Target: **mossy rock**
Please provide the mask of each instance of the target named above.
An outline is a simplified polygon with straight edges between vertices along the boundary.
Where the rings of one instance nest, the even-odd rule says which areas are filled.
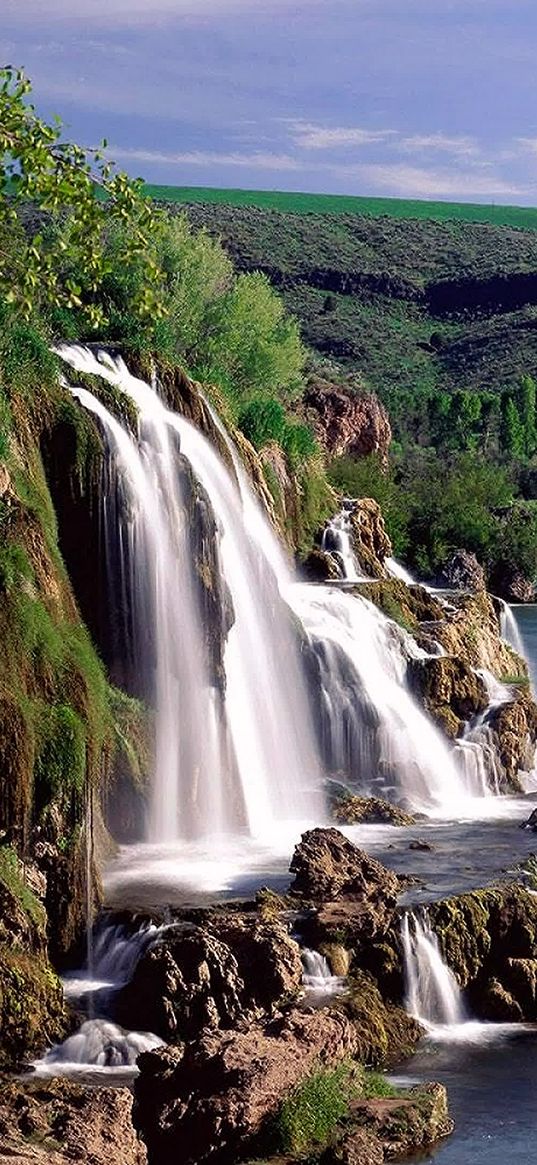
[[[355,1026],[358,1038],[358,1058],[366,1065],[388,1067],[410,1056],[424,1033],[421,1025],[406,1013],[403,1008],[384,1000],[377,984],[371,976],[362,971],[357,970],[352,973],[346,993],[337,999],[336,1006],[344,1012]]]
[[[408,677],[411,689],[428,713],[450,738],[457,738],[461,733],[465,722],[486,710],[489,700],[486,686],[482,678],[461,659],[447,656],[441,656],[422,659],[410,659],[408,666]]]
[[[66,1033],[68,1022],[61,983],[45,958],[0,946],[0,1067],[13,1067],[44,1051],[48,1045],[60,1041]]]
[[[409,826],[415,824],[415,816],[380,798],[372,797],[361,797],[347,792],[332,797],[330,806],[332,819],[337,823],[350,825],[359,823],[368,824],[391,824],[395,826]]]

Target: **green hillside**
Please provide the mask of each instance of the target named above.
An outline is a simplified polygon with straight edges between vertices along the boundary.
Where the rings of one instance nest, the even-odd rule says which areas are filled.
[[[480,222],[526,229],[537,229],[537,208],[465,203],[323,194],[311,194],[303,192],[258,191],[238,189],[222,189],[199,187],[182,187],[146,184],[145,191],[150,197],[168,202],[218,204],[239,207],[256,207],[300,214],[313,214],[386,216],[405,219],[459,220],[465,222]]]

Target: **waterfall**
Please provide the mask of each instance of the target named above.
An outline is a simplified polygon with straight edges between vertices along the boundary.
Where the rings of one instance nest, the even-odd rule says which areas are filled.
[[[503,600],[501,600],[501,605],[500,624],[501,634],[503,638],[513,649],[516,653],[524,659],[525,655],[524,644],[511,606]]]
[[[367,581],[367,576],[359,573],[356,558],[352,545],[352,536],[351,507],[344,504],[342,510],[328,522],[323,532],[321,548],[335,559],[341,571],[343,579],[350,582]]]
[[[406,987],[406,1007],[408,1012],[417,1019],[430,1031],[439,1026],[453,1026],[463,1024],[467,1018],[460,990],[454,975],[442,958],[437,937],[432,930],[425,912],[421,918],[408,912],[402,919],[401,931]]]
[[[38,1077],[108,1074],[119,1071],[122,1078],[126,1071],[130,1079],[136,1070],[136,1059],[142,1052],[161,1046],[163,1041],[151,1032],[125,1031],[107,1017],[115,992],[130,981],[139,958],[160,933],[159,927],[146,922],[136,931],[104,919],[100,922],[92,933],[91,950],[91,961],[78,970],[66,975],[63,981],[65,996],[73,1006],[90,1014],[77,1030],[62,1043],[54,1046],[40,1059],[32,1065]],[[94,1017],[94,1010],[100,1010],[101,1015]]]
[[[98,359],[88,350],[64,346],[59,353],[78,370],[104,378],[131,399],[139,411],[140,441],[136,441],[87,389],[72,389],[80,402],[101,420],[124,499],[123,505],[105,505],[105,523],[119,516],[120,528],[106,531],[108,540],[122,540],[125,591],[132,596],[134,637],[143,641],[150,621],[155,643],[156,760],[152,788],[151,841],[160,842],[216,835],[233,836],[244,830],[253,837],[270,839],[279,833],[284,822],[295,822],[295,830],[323,819],[318,752],[291,619],[280,595],[273,565],[260,546],[260,539],[250,537],[240,490],[210,442],[185,419],[166,408],[154,388],[130,375],[122,360]],[[218,524],[220,569],[231,596],[235,618],[225,645],[225,694],[220,700],[206,670],[203,631],[193,578],[190,535],[177,467],[179,450],[208,495]]]
[[[410,807],[453,816],[460,814],[469,798],[482,796],[483,789],[471,766],[459,765],[443,736],[413,698],[405,684],[406,653],[420,654],[413,640],[387,618],[368,600],[331,587],[300,584],[290,589],[288,599],[308,634],[316,682],[320,692],[319,701],[323,754],[329,771],[346,775],[364,792],[405,801]]]
[[[416,580],[407,569],[394,558],[390,557],[385,560],[385,567],[389,575],[394,578],[403,582],[409,586],[415,585]]]
[[[319,996],[336,994],[344,989],[345,981],[343,977],[334,976],[331,971],[327,959],[317,951],[304,948],[301,955],[303,966],[302,982],[308,993]]]

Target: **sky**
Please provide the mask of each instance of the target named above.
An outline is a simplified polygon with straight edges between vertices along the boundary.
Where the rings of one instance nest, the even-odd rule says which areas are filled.
[[[537,3],[533,0],[1,0],[0,60],[26,69],[34,84],[34,102],[41,116],[61,115],[68,137],[90,147],[106,137],[110,154],[129,174],[162,184],[286,190],[537,205]]]

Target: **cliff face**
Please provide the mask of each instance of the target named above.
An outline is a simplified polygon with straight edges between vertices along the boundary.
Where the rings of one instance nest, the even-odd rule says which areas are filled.
[[[342,385],[334,384],[324,380],[317,380],[309,383],[304,396],[304,402],[309,420],[321,445],[330,456],[348,455],[358,457],[376,454],[383,465],[387,464],[391,435],[389,418],[383,406],[374,394],[357,391]]]

